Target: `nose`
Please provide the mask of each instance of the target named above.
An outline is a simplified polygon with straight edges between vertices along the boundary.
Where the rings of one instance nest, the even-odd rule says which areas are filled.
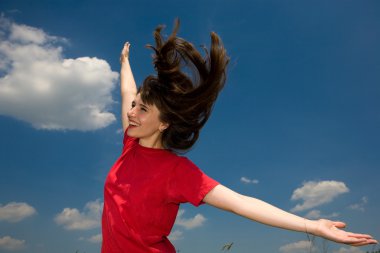
[[[136,116],[136,111],[135,107],[131,107],[127,113],[127,114],[129,117]]]

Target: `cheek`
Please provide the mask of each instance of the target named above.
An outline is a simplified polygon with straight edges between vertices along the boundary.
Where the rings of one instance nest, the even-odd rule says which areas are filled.
[[[153,116],[154,115],[146,115],[146,117],[144,117],[145,115],[144,116],[140,118],[140,122],[145,125],[146,128],[153,129],[158,129],[160,122],[158,118]]]

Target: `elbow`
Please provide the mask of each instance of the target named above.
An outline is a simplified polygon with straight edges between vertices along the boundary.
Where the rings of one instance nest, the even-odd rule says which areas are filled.
[[[248,203],[249,202],[247,197],[243,195],[231,190],[228,188],[221,185],[220,185],[216,187],[209,193],[208,193],[204,199],[205,202],[213,206],[226,211],[236,214],[241,215],[247,207]]]
[[[136,97],[137,93],[137,89],[133,88],[129,88],[131,89],[122,89],[121,92],[121,97],[124,98],[132,98],[132,100]]]
[[[235,198],[233,202],[230,206],[230,212],[238,215],[242,215],[244,212],[244,211],[246,204],[247,197],[245,195],[239,194],[238,193],[233,197]]]

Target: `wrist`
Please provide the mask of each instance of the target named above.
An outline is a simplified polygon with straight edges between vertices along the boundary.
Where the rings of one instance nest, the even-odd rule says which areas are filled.
[[[125,67],[129,66],[129,59],[127,58],[123,59],[121,59],[120,62],[122,68]]]
[[[305,225],[305,230],[304,232],[309,234],[316,235],[317,233],[318,225],[318,221],[314,220],[312,220],[304,219]]]
[[[124,63],[129,63],[129,57],[127,56],[121,55],[120,57],[120,61],[121,65],[126,64]]]

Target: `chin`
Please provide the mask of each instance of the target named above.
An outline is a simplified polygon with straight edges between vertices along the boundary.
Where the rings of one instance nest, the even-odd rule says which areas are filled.
[[[139,138],[138,132],[137,134],[134,128],[135,127],[129,127],[127,130],[127,135],[134,138]]]
[[[149,136],[149,134],[147,133],[144,132],[146,131],[140,131],[144,129],[136,129],[136,127],[130,127],[129,129],[128,127],[127,134],[128,136],[134,138],[139,138],[137,139],[143,138],[147,136]]]

